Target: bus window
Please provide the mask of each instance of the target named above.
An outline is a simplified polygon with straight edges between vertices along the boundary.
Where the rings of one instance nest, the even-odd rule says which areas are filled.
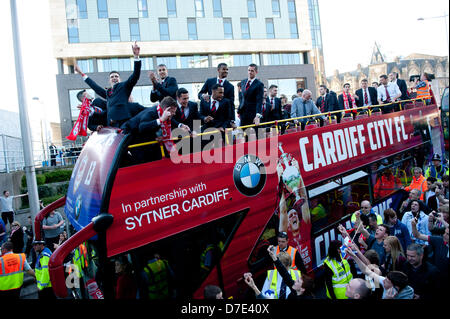
[[[249,267],[252,273],[262,269],[267,269],[267,267],[271,267],[272,262],[268,255],[267,248],[271,245],[277,245],[277,231],[279,227],[279,217],[275,213],[269,221],[260,237],[257,242],[250,255],[248,262]]]
[[[311,198],[309,201],[311,211],[312,225],[312,233],[318,232],[324,228],[336,222],[345,216],[350,214],[359,209],[361,201],[365,199],[370,200],[368,181],[367,177],[364,177],[352,182],[345,186],[326,191]]]
[[[220,261],[240,224],[245,216],[248,210],[244,210],[164,239],[130,251],[132,270],[135,276],[139,297],[145,299],[158,299],[188,297],[192,295],[215,267],[219,265],[219,285],[222,280],[220,276]]]

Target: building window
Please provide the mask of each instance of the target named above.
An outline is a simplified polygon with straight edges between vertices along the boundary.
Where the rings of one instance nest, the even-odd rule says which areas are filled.
[[[140,59],[142,62],[142,69],[145,70],[153,70],[153,57],[140,57]]]
[[[166,18],[160,18],[159,21],[160,39],[161,40],[170,40],[169,32],[168,19]]]
[[[77,0],[76,3],[77,3],[78,17],[80,19],[87,19],[88,17],[87,9],[86,0]]]
[[[247,0],[248,12],[248,17],[251,18],[256,18],[256,7],[255,0]]]
[[[97,62],[98,72],[125,71],[130,71],[132,70],[131,59],[129,58],[108,58],[106,59],[97,59]]]
[[[167,16],[170,17],[176,17],[177,15],[176,4],[176,0],[167,0]]]
[[[142,18],[147,18],[148,16],[148,11],[147,0],[137,0],[138,8],[139,17]]]
[[[177,58],[176,56],[173,56],[169,57],[157,57],[157,65],[164,64],[169,69],[177,69]]]
[[[295,1],[293,0],[288,0],[288,8],[289,18],[290,32],[291,38],[296,39],[294,38],[299,38],[298,33],[297,19]]]
[[[151,86],[134,86],[131,95],[136,103],[138,103],[146,107],[150,107],[154,103],[151,103],[149,97],[153,88],[153,86],[149,85]]]
[[[117,18],[113,19],[109,19],[110,38],[110,41],[113,42],[117,42],[121,40],[120,38],[120,34],[119,19],[115,19]]]
[[[196,19],[194,18],[189,18],[187,19],[188,33],[188,39],[191,40],[198,40],[197,31]]]
[[[233,39],[233,35],[232,20],[231,18],[225,18],[223,19],[224,33],[224,39]]]
[[[288,65],[301,64],[300,54],[296,53],[275,53],[271,54],[263,54],[262,56],[264,65]]]
[[[192,68],[207,68],[209,67],[208,60],[208,56],[204,55],[204,56],[195,55],[193,56],[180,56],[180,67],[185,69]]]
[[[280,9],[280,5],[279,0],[272,0],[272,13],[274,17],[281,17]]]
[[[130,40],[133,41],[140,41],[140,34],[139,19],[135,18],[131,18],[129,19],[130,33]]]
[[[216,17],[222,17],[222,11],[221,0],[213,0],[213,16]]]
[[[95,71],[94,68],[94,63],[93,59],[81,59],[76,61],[79,67],[84,71],[82,72],[88,73],[92,73]]]
[[[266,21],[266,30],[267,38],[269,39],[273,39],[275,38],[274,23],[272,18],[267,18]]]
[[[98,18],[108,18],[108,9],[107,0],[97,0],[98,16]]]
[[[78,21],[77,19],[69,19],[67,20],[68,34],[68,42],[71,43],[79,43]]]
[[[241,55],[233,55],[233,62],[232,66],[247,66],[252,63],[259,65],[259,54],[245,54]]]
[[[250,39],[249,21],[247,18],[241,18],[241,38],[244,39]]]
[[[203,17],[205,16],[204,11],[203,0],[195,0],[195,3],[196,17]]]

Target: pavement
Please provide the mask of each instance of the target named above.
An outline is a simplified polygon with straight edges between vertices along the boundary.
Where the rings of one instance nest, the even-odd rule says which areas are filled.
[[[21,291],[20,295],[20,299],[38,299],[38,289],[36,283],[35,278],[30,275],[26,273],[24,275],[24,280]]]

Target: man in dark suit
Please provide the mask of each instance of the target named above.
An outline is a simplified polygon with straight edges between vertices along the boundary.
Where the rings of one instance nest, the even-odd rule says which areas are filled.
[[[77,93],[76,98],[82,103],[84,100],[86,98],[90,100],[90,105],[91,109],[89,113],[88,126],[89,130],[93,131],[99,131],[102,127],[107,126],[107,119],[106,114],[107,104],[105,100],[100,98],[93,98],[86,90],[82,90]],[[81,109],[81,106],[77,107]]]
[[[198,110],[198,104],[189,100],[189,92],[184,88],[179,88],[176,93],[177,99],[177,108],[175,116],[175,120],[180,123],[184,124],[189,127],[191,132],[194,131],[194,121],[196,120],[200,121],[201,119]]]
[[[131,144],[135,144],[157,140],[161,142],[164,138],[165,125],[170,121],[170,127],[166,128],[169,131],[174,128],[182,128],[189,132],[189,128],[185,125],[176,121],[174,117],[177,110],[177,103],[172,97],[167,97],[162,100],[160,104],[147,108],[123,124],[121,128],[124,134],[133,134],[133,139]],[[131,151],[133,164],[156,160],[161,158],[161,153],[159,144],[153,144],[146,146],[132,149]]]
[[[158,73],[160,80],[158,81],[154,72],[150,71],[148,74],[151,81],[153,85],[153,89],[151,92],[150,98],[151,102],[157,102],[157,101],[161,102],[164,97],[169,96],[176,99],[176,92],[178,89],[178,85],[176,79],[173,77],[169,77],[167,67],[165,64],[159,64],[158,67]]]
[[[207,102],[209,102],[209,98],[212,93],[212,87],[216,84],[222,85],[224,88],[224,98],[228,99],[231,103],[233,112],[233,121],[234,119],[234,105],[235,95],[234,86],[227,80],[228,72],[228,67],[226,63],[220,63],[217,68],[218,73],[217,77],[207,79],[202,88],[198,93],[198,97],[200,100],[203,99]]]
[[[241,121],[240,125],[242,126],[254,124],[259,125],[262,114],[261,115],[263,101],[264,91],[264,84],[256,78],[258,72],[258,68],[256,64],[250,64],[248,67],[248,78],[241,81],[242,96],[242,100],[239,107],[240,121]]]
[[[398,78],[398,76],[399,76],[397,72],[392,72],[389,74],[389,78],[390,82],[396,83],[398,86],[402,94],[400,98],[402,100],[408,100],[409,98],[408,90],[407,86],[406,81]]]
[[[269,95],[267,99],[267,103],[269,111],[268,117],[268,121],[277,121],[282,119],[282,114],[281,99],[277,97],[278,91],[278,86],[273,84],[269,86]]]
[[[226,128],[230,128],[232,119],[231,108],[231,101],[224,97],[224,89],[220,84],[215,84],[212,88],[212,94],[209,102],[206,102],[206,100],[202,99],[200,105],[200,116],[203,120],[204,124],[202,128],[202,132],[207,128],[218,128],[222,132],[224,132]]]
[[[90,78],[82,72],[78,65],[74,67],[76,72],[81,74],[86,83],[94,90],[96,94],[106,100],[107,106],[107,122],[109,126],[119,127],[129,119],[132,117],[129,108],[129,97],[140,76],[141,62],[139,58],[140,48],[135,41],[135,43],[132,47],[135,61],[134,64],[134,70],[131,76],[125,81],[121,83],[120,74],[116,71],[110,72],[109,77],[111,88],[105,89],[101,87]]]
[[[324,85],[320,85],[319,87],[319,91],[320,95],[316,101],[316,105],[320,112],[321,113],[326,113],[335,111],[339,110],[339,106],[337,97],[336,93],[332,91],[330,92],[326,86]],[[340,118],[340,113],[332,113],[331,116],[336,118],[336,119]],[[323,125],[324,120],[320,118],[321,125]]]
[[[367,79],[362,79],[360,83],[361,88],[355,91],[355,99],[358,107],[363,107],[367,106],[378,105],[377,94],[377,90],[373,87],[369,87]],[[362,109],[359,113],[363,113],[367,112],[367,109]],[[379,108],[373,108],[370,110],[375,111],[379,110]]]

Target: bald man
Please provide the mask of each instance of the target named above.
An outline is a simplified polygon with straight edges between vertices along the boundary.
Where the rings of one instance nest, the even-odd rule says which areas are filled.
[[[356,220],[356,212],[360,212],[361,214],[362,220],[365,225],[365,218],[366,216],[368,221],[368,216],[372,214],[377,216],[377,224],[379,225],[383,223],[383,221],[381,215],[376,214],[374,210],[373,210],[370,202],[366,200],[363,200],[360,205],[360,210],[354,212],[351,218],[352,228]]]
[[[347,284],[346,289],[345,296],[350,299],[366,299],[371,296],[370,295],[371,291],[368,287],[366,281],[360,278],[354,278]]]

